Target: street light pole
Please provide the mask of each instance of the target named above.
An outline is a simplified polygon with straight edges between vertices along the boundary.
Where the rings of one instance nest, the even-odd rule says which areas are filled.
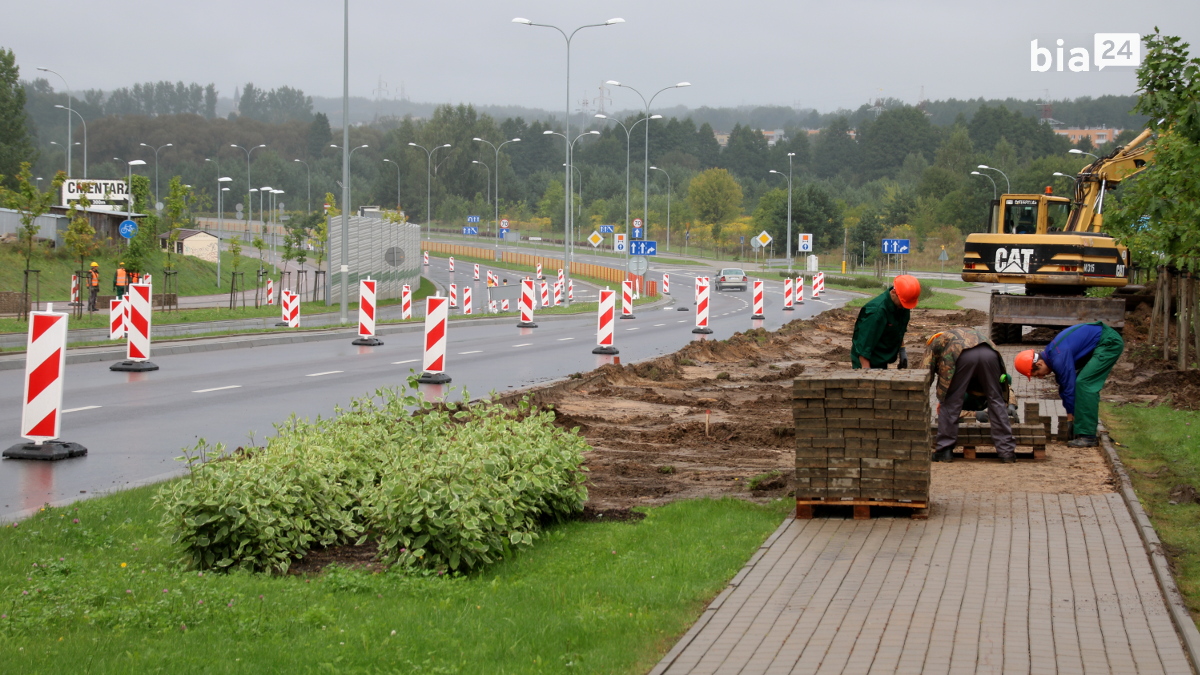
[[[999,173],[1005,178],[1006,182],[1007,189],[1006,194],[1012,194],[1011,184],[1007,176],[1004,172],[999,169],[982,164],[977,166],[978,169],[983,169],[988,170],[995,171]]]
[[[139,143],[140,146],[149,148],[154,150],[155,156],[155,202],[157,203],[159,199],[158,196],[159,185],[158,176],[158,154],[160,150],[169,147],[173,147],[172,142],[156,148],[144,143]]]
[[[217,177],[218,228],[217,257],[217,266],[216,270],[217,276],[217,281],[216,285],[218,289],[220,288],[221,276],[221,245],[223,230],[223,191],[228,190],[221,184],[227,182],[231,182],[233,178],[227,177]]]
[[[643,117],[628,127],[625,126],[621,121],[603,114],[596,114],[594,117],[619,124],[625,132],[627,136],[626,187],[626,203],[624,229],[627,234],[629,233],[630,221],[630,152],[631,131],[640,123],[652,119],[661,119],[662,115],[655,115],[648,117]],[[629,248],[627,244],[626,251],[628,255]]]
[[[992,177],[988,174],[984,174],[978,171],[971,171],[970,175],[982,176],[989,179],[993,185],[994,191],[993,200],[998,199],[998,189],[996,183]]]
[[[428,149],[421,145],[409,141],[408,145],[419,148],[427,153],[427,233],[426,237],[427,241],[431,240],[431,219],[432,215],[431,208],[431,189],[432,167],[432,156],[438,149],[452,147],[449,143],[434,147],[432,150]]]
[[[126,219],[130,221],[132,214],[133,197],[132,184],[132,166],[144,166],[146,161],[138,159],[140,160],[132,160],[127,162],[128,173],[127,178],[127,186],[128,194]],[[130,240],[127,238],[127,247],[128,247]]]
[[[573,236],[574,210],[573,208],[566,213],[566,220],[564,224],[564,275],[569,268],[573,257]],[[567,156],[573,157],[574,144],[581,138],[585,136],[601,134],[596,129],[581,133],[567,143]],[[551,130],[545,130],[542,135],[555,135],[564,138],[565,142],[569,137]],[[570,206],[572,194],[565,191],[565,200]],[[571,175],[572,165],[565,165],[568,175]],[[582,193],[580,199],[582,200]]]
[[[489,166],[485,163],[478,160],[472,160],[472,164],[477,164],[483,167],[487,172],[487,179],[486,183],[487,187],[487,195],[488,193],[487,201],[491,201],[490,191],[491,187],[491,171]]]
[[[792,270],[790,251],[791,225],[792,182],[792,178],[790,174],[786,175],[781,172],[770,169],[768,173],[779,175],[787,180],[788,184],[788,198],[787,229],[788,245],[787,250],[789,266],[788,270],[790,274]]]
[[[649,169],[663,172],[668,181],[667,220],[667,250],[670,251],[670,213],[671,205],[672,183],[669,173],[662,169],[652,165]]]
[[[498,249],[498,244],[499,236],[498,232],[499,228],[499,177],[500,173],[499,158],[499,150],[509,143],[520,142],[521,138],[515,138],[501,143],[497,146],[479,137],[474,137],[473,141],[485,143],[493,148],[495,155],[495,164],[496,168],[495,183],[495,212],[494,233],[495,245]]]
[[[350,208],[351,193],[351,187],[348,178],[344,185],[344,190],[346,202],[343,206],[343,211],[344,211]],[[366,144],[354,147],[350,150],[348,157],[352,159],[353,152],[357,150],[370,147]],[[335,144],[331,144],[331,148],[339,148],[341,147]],[[347,176],[349,173],[347,170]]]
[[[306,168],[307,172],[307,213],[312,213],[311,204],[311,169],[307,162],[299,159],[295,159],[292,161],[304,164]]]
[[[88,153],[87,130],[86,120],[83,117],[79,112],[57,103],[54,108],[65,109],[79,117],[83,126],[84,134],[84,139],[83,148],[84,152],[83,165],[83,177],[86,181],[87,175],[87,170],[88,162],[87,157]]]
[[[534,23],[527,18],[513,18],[512,22],[533,27],[544,27],[553,29],[559,32],[565,40],[566,54],[566,72],[564,132],[564,138],[569,138],[570,128],[571,103],[570,98],[570,51],[572,40],[577,33],[585,28],[608,26],[626,22],[623,18],[613,18],[599,24],[589,24],[577,27],[569,35],[562,29],[554,25]],[[572,144],[568,142],[565,150],[566,156],[565,181],[564,228],[568,227],[570,221],[571,211],[572,191],[571,186]],[[569,281],[571,273],[570,257],[571,251],[570,238],[565,230],[564,235],[564,268],[565,280]]]
[[[70,112],[68,112],[68,120],[67,129],[68,133],[67,152],[67,176],[70,178],[72,161],[72,122]],[[63,80],[67,93],[68,102],[66,108],[71,112],[71,89],[69,84],[61,74],[51,69],[37,66],[37,70],[54,74]]]
[[[248,149],[236,144],[231,144],[231,147],[242,149],[246,153],[247,159],[247,203],[249,210],[247,221],[247,230],[248,232],[252,222],[253,209],[252,204],[250,169],[250,159],[252,151],[261,148],[265,148],[266,144],[261,144]],[[261,211],[260,216],[261,219]]]

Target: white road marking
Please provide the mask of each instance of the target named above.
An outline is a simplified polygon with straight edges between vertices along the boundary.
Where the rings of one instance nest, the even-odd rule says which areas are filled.
[[[638,330],[638,327],[631,327],[633,328],[628,328],[625,330],[629,331],[633,331]]]
[[[472,351],[460,352],[459,355],[467,355],[471,354],[482,353],[482,350],[474,350]]]
[[[420,360],[418,359],[410,359],[402,361],[394,362],[393,361],[393,365],[400,365],[417,362]]]
[[[337,370],[339,371],[328,371],[310,374],[306,375],[306,377],[314,377],[333,374],[339,374],[345,371]]]
[[[103,406],[95,405],[86,406],[75,408],[62,410],[61,413],[63,414],[88,410],[101,408]]]
[[[686,323],[689,321],[685,320],[679,320],[678,323]]]
[[[567,338],[561,338],[557,340],[559,341],[566,341],[573,340],[576,338],[570,337],[565,337]]]
[[[532,346],[532,343],[523,343],[521,344],[514,345],[511,347],[515,348],[528,346]]]
[[[228,386],[217,387],[199,390],[195,390],[191,393],[207,393],[216,391],[233,389],[237,388],[241,388],[241,385],[230,385]]]
[[[654,324],[654,327],[659,327],[664,326],[667,324]]]

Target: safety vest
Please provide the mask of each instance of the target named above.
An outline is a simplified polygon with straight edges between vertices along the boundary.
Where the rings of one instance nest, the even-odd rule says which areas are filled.
[[[127,273],[124,268],[118,268],[116,274],[116,286],[122,287],[128,285]]]
[[[100,278],[99,272],[94,269],[89,271],[89,286],[94,287],[98,287]]]
[[[139,283],[140,279],[140,274],[136,272],[132,272],[131,275],[132,283],[135,284]]]

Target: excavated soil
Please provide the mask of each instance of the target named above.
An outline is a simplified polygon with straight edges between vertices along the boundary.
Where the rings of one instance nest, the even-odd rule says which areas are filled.
[[[1180,371],[1175,369],[1176,361],[1174,352],[1169,361],[1163,360],[1161,337],[1156,340],[1157,344],[1151,344],[1148,339],[1148,328],[1151,307],[1142,303],[1135,311],[1127,313],[1123,335],[1126,345],[1124,355],[1114,368],[1104,392],[1104,399],[1116,402],[1141,402],[1153,405],[1167,405],[1184,410],[1200,410],[1200,370]]]

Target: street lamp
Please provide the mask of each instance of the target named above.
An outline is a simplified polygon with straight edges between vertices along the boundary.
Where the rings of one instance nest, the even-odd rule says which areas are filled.
[[[278,248],[281,232],[277,231],[282,228],[282,224],[281,215],[278,210],[277,195],[285,194],[285,191],[277,189],[272,189],[271,194],[272,220],[277,227],[272,229],[272,235],[275,247]]]
[[[788,183],[787,229],[788,246],[787,249],[788,264],[788,270],[791,274],[792,268],[790,251],[791,225],[792,179],[792,175],[786,175],[781,172],[774,170],[769,170],[769,173],[778,175],[786,179]]]
[[[994,195],[993,200],[998,199],[998,189],[996,184],[994,180],[990,175],[981,173],[978,171],[972,171],[969,175],[974,175],[986,177],[992,182],[994,190]]]
[[[158,154],[161,149],[173,147],[173,143],[168,143],[162,146],[156,147],[144,143],[139,143],[140,146],[153,149],[155,154],[155,200],[157,204],[158,198],[159,183],[158,178]]]
[[[127,162],[128,173],[127,178],[127,188],[128,192],[127,209],[127,220],[131,219],[132,213],[133,196],[132,189],[132,167],[137,166],[142,166],[147,163],[143,160],[132,160]],[[129,245],[129,241],[127,238],[127,246]]]
[[[231,177],[217,177],[217,183],[218,228],[217,257],[217,266],[216,270],[217,276],[216,285],[218,289],[220,288],[221,276],[221,245],[223,230],[223,192],[229,189],[221,184],[233,181]]]
[[[514,138],[496,145],[479,137],[475,137],[471,140],[478,142],[482,142],[492,147],[495,152],[495,164],[497,172],[495,176],[495,211],[494,234],[496,240],[495,245],[498,249],[499,211],[499,179],[500,175],[499,156],[499,150],[505,145],[509,143],[520,142],[521,138]]]
[[[292,161],[304,164],[307,171],[307,213],[312,213],[311,204],[311,169],[305,160],[295,159]]]
[[[517,17],[511,22],[534,27],[544,27],[556,30],[564,37],[566,50],[566,78],[565,97],[566,103],[564,121],[564,137],[569,137],[570,129],[571,104],[570,81],[570,51],[572,40],[577,33],[585,28],[608,26],[626,22],[623,18],[613,18],[598,24],[589,24],[577,27],[569,35],[562,29],[553,25],[535,23],[528,19]],[[569,222],[571,211],[572,192],[570,183],[572,178],[570,167],[572,160],[571,154],[572,148],[571,143],[566,143],[565,172],[565,202],[564,206],[565,220]],[[567,282],[570,277],[570,243],[568,238],[564,236],[564,268]]]
[[[427,232],[426,239],[431,241],[431,188],[432,166],[432,155],[439,149],[452,147],[449,143],[435,147],[431,150],[412,142],[408,142],[409,146],[420,148],[427,153]]]
[[[397,212],[400,212],[400,197],[401,175],[400,167],[398,163],[384,157],[383,162],[392,164],[395,168],[397,172]]]
[[[667,177],[668,183],[667,217],[667,250],[670,251],[670,211],[671,205],[672,183],[669,173],[662,169],[655,166],[651,166],[650,169],[662,172]]]
[[[343,207],[345,211],[350,208],[351,190],[350,183],[347,181],[344,187],[346,194],[346,202]],[[359,149],[370,147],[366,144],[364,144],[350,149],[348,155],[348,159],[352,159],[353,153]],[[341,146],[334,144],[329,147],[341,149]],[[348,171],[346,175],[350,175]]]
[[[253,212],[251,195],[248,193],[252,192],[250,179],[250,158],[251,154],[254,150],[267,147],[264,143],[248,149],[236,144],[231,144],[231,147],[242,149],[246,153],[247,159],[247,170],[248,206],[250,210],[247,220],[247,227],[249,228],[252,218]],[[260,218],[261,220],[261,211]]]
[[[1081,154],[1090,156],[1096,159],[1100,159],[1097,155],[1083,151],[1079,149],[1071,148],[1073,149],[1068,150],[1068,153],[1073,154]]]
[[[472,164],[476,164],[482,166],[487,172],[487,180],[486,182],[488,194],[487,201],[491,201],[490,190],[491,182],[491,178],[490,167],[483,162],[476,160],[472,160]]]
[[[1007,189],[1006,194],[1012,194],[1011,185],[1007,176],[1004,172],[999,169],[982,164],[977,166],[978,169],[983,169],[988,170],[995,171],[1001,174],[1005,178],[1006,182]]]
[[[567,191],[573,189],[572,182],[568,180],[565,197],[570,209],[567,211],[564,226],[564,269],[569,268],[570,262],[573,258],[573,235],[574,209],[570,207],[573,193]],[[578,135],[568,143],[567,155],[573,158],[574,144],[584,136],[600,135],[599,131],[591,130]],[[567,136],[551,130],[545,130],[542,135],[556,135],[567,140]],[[571,176],[571,165],[565,165],[568,176]]]
[[[615,118],[611,118],[606,115],[598,113],[594,117],[600,119],[614,122],[620,125],[627,135],[626,187],[626,205],[624,226],[627,234],[629,230],[630,220],[630,142],[632,130],[640,123],[652,119],[660,119],[663,117],[657,114],[649,117],[644,117],[627,127],[619,120]]]
[[[642,239],[645,239],[648,232],[648,137],[649,125],[648,122],[645,129],[644,166],[644,191],[643,226],[644,230]],[[647,100],[637,89],[611,79],[605,84],[629,89],[635,93],[644,101],[646,116],[649,116],[649,109],[655,98],[661,93],[670,89],[687,87],[691,86],[689,82],[682,82],[663,88],[658,91]]]
[[[54,108],[64,109],[78,116],[83,126],[84,134],[83,151],[84,149],[83,170],[83,178],[87,179],[87,151],[88,147],[87,142],[87,130],[86,121],[79,112],[57,103]]]
[[[54,74],[63,80],[67,93],[68,124],[67,125],[68,134],[67,145],[67,176],[69,177],[71,172],[72,135],[72,122],[70,114],[71,108],[71,89],[69,84],[61,74],[51,69],[37,66],[37,70]]]

